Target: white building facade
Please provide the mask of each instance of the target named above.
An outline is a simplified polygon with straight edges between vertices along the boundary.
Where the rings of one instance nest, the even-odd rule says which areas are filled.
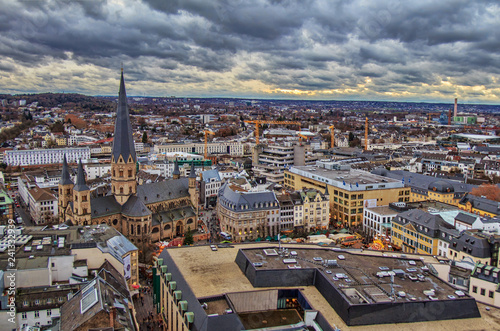
[[[64,155],[66,155],[67,161],[70,163],[78,162],[80,160],[86,160],[90,158],[90,147],[84,147],[82,148],[67,148],[45,149],[22,150],[10,151],[5,151],[4,162],[10,166],[25,166],[49,164],[59,164],[63,162]]]

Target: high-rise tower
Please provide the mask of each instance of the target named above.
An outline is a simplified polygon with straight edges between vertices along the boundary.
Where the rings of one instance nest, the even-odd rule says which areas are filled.
[[[123,73],[122,69],[116,119],[114,133],[113,146],[111,159],[112,187],[112,191],[118,203],[122,205],[127,201],[130,196],[137,194],[136,171],[136,161],[137,161],[134,143],[131,132],[131,127],[125,87]]]

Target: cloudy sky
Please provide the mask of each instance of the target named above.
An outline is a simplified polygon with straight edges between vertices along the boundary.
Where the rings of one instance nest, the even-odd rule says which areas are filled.
[[[124,66],[128,95],[169,96],[204,96],[357,100],[433,101],[452,103],[455,96],[463,103],[500,103],[500,6],[498,1],[476,0],[393,0],[381,1],[363,0],[296,0],[79,0],[0,0],[0,93],[45,92],[75,92],[93,95],[117,95],[121,62]]]

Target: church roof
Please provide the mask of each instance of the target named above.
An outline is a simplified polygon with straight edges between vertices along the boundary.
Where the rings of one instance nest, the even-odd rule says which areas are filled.
[[[122,71],[121,77],[119,94],[116,118],[114,133],[113,146],[112,154],[116,162],[121,154],[126,163],[131,155],[133,162],[137,161],[131,126],[126,94],[123,72]]]
[[[123,205],[122,210],[122,214],[131,217],[143,217],[151,215],[151,212],[140,199],[136,196],[130,196],[125,204]]]
[[[189,187],[187,178],[182,178],[178,179],[172,179],[160,182],[145,184],[137,186],[137,197],[145,204],[158,203],[156,202],[166,201],[183,197],[189,197]]]
[[[163,211],[153,214],[152,219],[152,226],[154,226],[163,223],[167,223],[174,222],[178,220],[190,217],[194,217],[196,215],[194,210],[192,206],[185,206],[165,211]],[[195,225],[194,222],[191,226],[191,230],[194,230]]]
[[[116,200],[114,196],[110,195],[110,196],[99,197],[91,199],[91,217],[96,218],[105,216],[118,214],[121,213],[122,207]]]
[[[67,162],[66,155],[64,155],[63,160],[63,164],[61,178],[59,184],[62,185],[74,184],[72,180],[71,179],[69,171]]]
[[[73,191],[84,191],[89,190],[89,188],[86,184],[85,177],[85,173],[80,159],[78,166],[78,168],[76,184],[73,189],[75,190]]]

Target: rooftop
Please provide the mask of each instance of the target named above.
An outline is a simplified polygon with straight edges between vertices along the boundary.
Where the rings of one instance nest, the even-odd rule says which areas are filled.
[[[236,265],[235,260],[239,249],[254,249],[262,252],[262,247],[270,247],[268,243],[260,244],[244,244],[233,247],[220,248],[216,251],[211,251],[210,246],[200,246],[176,248],[170,248],[161,253],[169,255],[178,268],[180,273],[196,297],[220,296],[225,293],[268,289],[273,287],[266,287],[254,288],[248,279]],[[392,324],[383,326],[394,331],[411,329],[418,330],[465,330],[490,329],[500,322],[500,314],[492,316],[492,312],[486,312],[482,308],[483,317],[457,320],[437,321]],[[348,327],[315,286],[299,286],[307,298],[313,309],[320,310],[330,325],[335,325],[343,330],[373,330],[373,326],[364,326]],[[379,264],[390,267],[403,263],[409,259],[383,257],[381,252],[365,252],[356,254],[344,253],[348,265],[354,265],[365,259],[373,259],[365,256],[369,254],[373,255],[374,262],[369,264],[369,268],[373,268]],[[436,282],[439,287],[442,283],[446,291],[451,291],[450,286],[433,276],[426,276],[433,280],[416,285],[423,288],[433,286],[432,282]],[[413,289],[409,286],[417,283],[405,279],[400,286],[407,286],[410,293],[419,289]],[[295,250],[299,254],[304,245],[287,245],[288,251]],[[425,262],[438,262],[431,256],[425,256]],[[419,264],[419,269],[422,264],[419,259],[415,256],[415,262]],[[305,255],[314,253],[300,253]],[[353,277],[360,277],[355,273]],[[396,257],[401,255],[395,252]],[[339,254],[332,251],[331,254]],[[221,301],[224,307],[225,302]]]
[[[314,166],[294,166],[289,169],[291,173],[303,176],[343,189],[353,191],[361,191],[371,189],[403,188],[404,184],[399,180],[381,176],[365,171],[352,169],[348,170],[333,170],[321,168]]]

